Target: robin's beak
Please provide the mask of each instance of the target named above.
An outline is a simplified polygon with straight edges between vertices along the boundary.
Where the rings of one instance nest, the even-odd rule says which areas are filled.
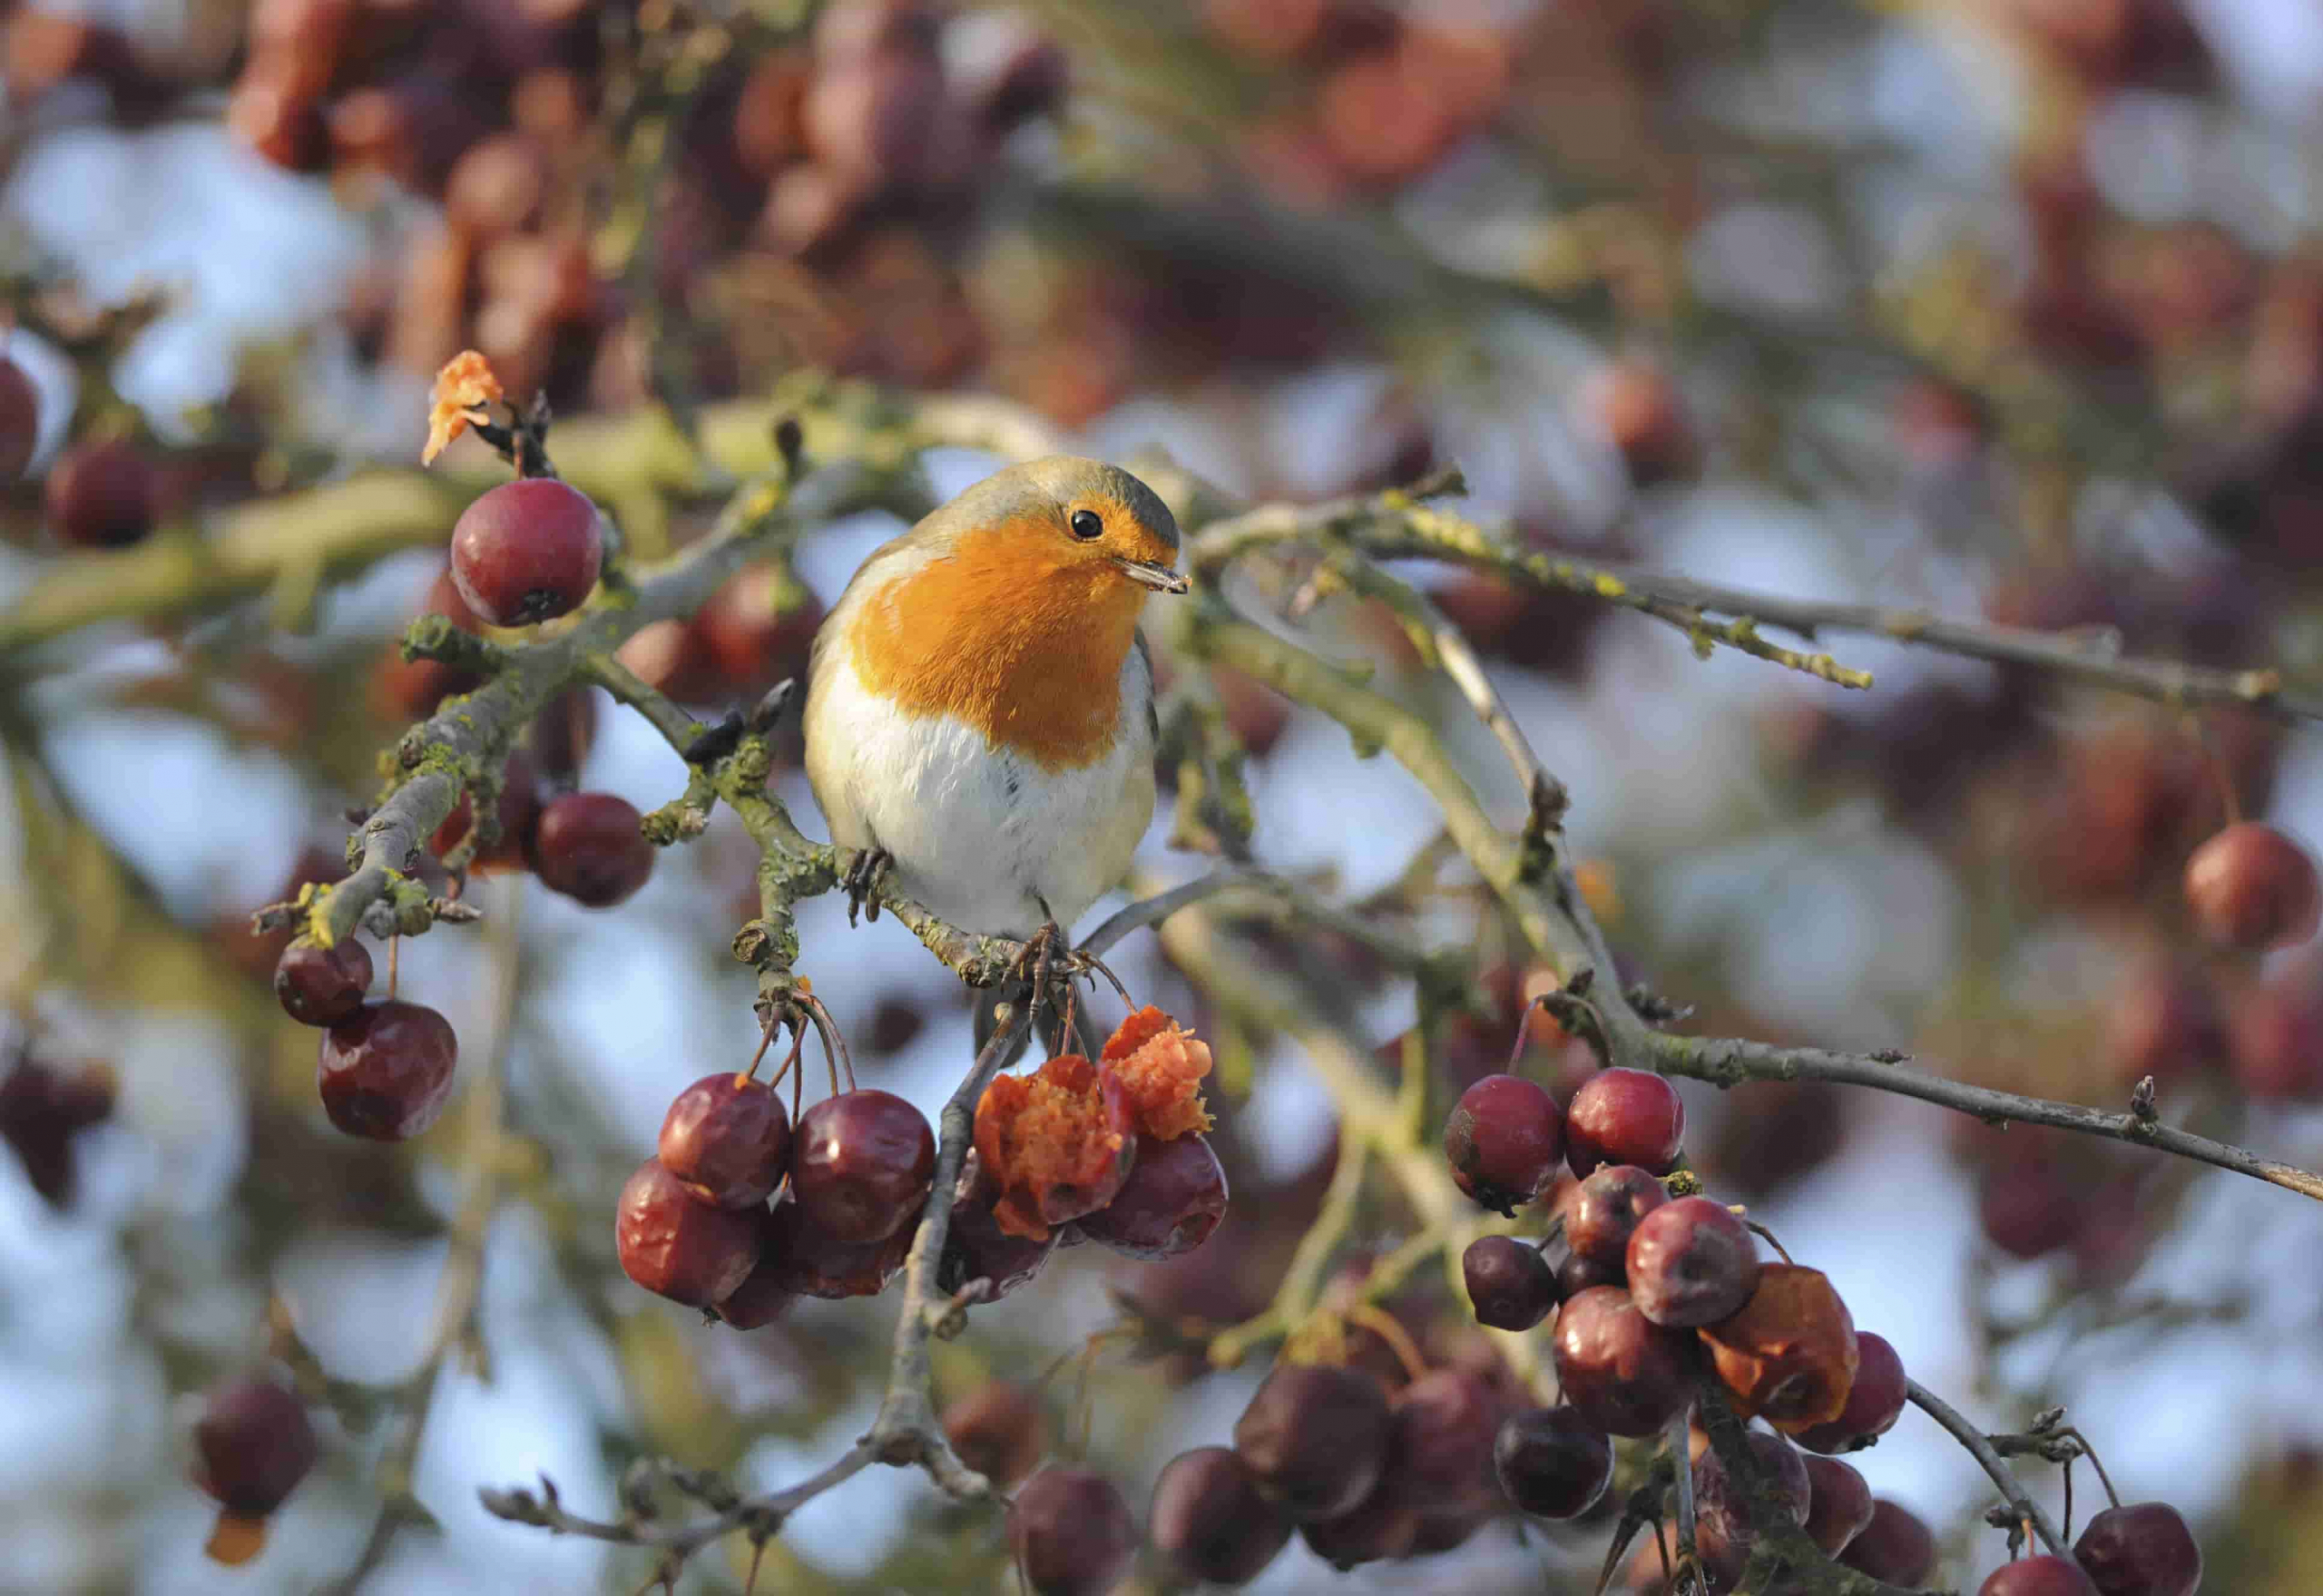
[[[1182,594],[1190,591],[1189,579],[1168,566],[1156,562],[1136,560],[1114,555],[1114,563],[1131,580],[1158,592],[1173,594]]]

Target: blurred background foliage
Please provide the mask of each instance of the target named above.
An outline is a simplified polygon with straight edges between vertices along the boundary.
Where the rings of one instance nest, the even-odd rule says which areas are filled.
[[[815,1304],[745,1337],[643,1297],[612,1265],[610,1200],[676,1085],[750,1049],[750,983],[726,945],[752,906],[750,847],[723,819],[615,915],[480,883],[491,929],[445,929],[402,950],[400,982],[454,1017],[466,1062],[462,1104],[411,1147],[350,1144],[316,1111],[312,1035],[280,1016],[249,911],[336,868],[341,812],[371,798],[377,752],[450,685],[389,641],[430,596],[452,520],[489,465],[465,444],[443,480],[414,478],[428,375],[466,346],[570,420],[552,447],[645,554],[699,535],[715,511],[687,441],[848,382],[998,395],[1113,456],[1152,446],[1249,498],[1345,494],[1452,463],[1520,541],[1807,597],[1864,598],[2047,630],[2111,629],[2134,651],[2314,677],[2323,645],[2323,20],[2301,0],[1081,0],[1018,7],[547,0],[91,0],[6,7],[0,257],[32,404],[0,394],[30,465],[0,494],[0,734],[7,769],[0,954],[19,1052],[115,1096],[100,1123],[14,1118],[0,1202],[0,1586],[11,1591],[466,1590],[634,1588],[642,1560],[488,1520],[473,1489],[548,1473],[598,1509],[641,1453],[782,1484],[843,1447],[868,1416],[891,1304]],[[2150,1072],[2183,1121],[2310,1166],[2322,1155],[2323,965],[2198,955],[2176,887],[2188,848],[2236,813],[2323,839],[2323,771],[2311,739],[1870,641],[1827,645],[1878,678],[1862,695],[1686,642],[1634,617],[1463,573],[1428,577],[1574,797],[1571,826],[1623,955],[1711,1032],[1911,1051],[1966,1080],[2104,1105]],[[1916,1375],[2001,1427],[2068,1400],[2127,1491],[2200,1511],[2215,1592],[2304,1592],[2323,1563],[2321,1217],[2286,1195],[2112,1146],[1981,1128],[1912,1104],[1775,1084],[1689,1092],[1694,1164],[1826,1270]],[[1115,1318],[1109,1287],[1163,1315],[1227,1324],[1260,1309],[1326,1190],[1333,1107],[1294,1049],[1215,1014],[1146,938],[1123,974],[1216,1041],[1233,1214],[1210,1246],[1166,1265],[1110,1268],[1083,1248],[940,1353],[941,1394],[1027,1378]],[[1258,860],[1337,885],[1477,954],[1475,1000],[1425,1038],[1449,1088],[1501,1065],[1534,972],[1475,894],[1406,903],[1404,864],[1436,828],[1417,788],[1245,678],[1183,666],[1250,755]],[[682,702],[719,708],[801,669],[815,621],[893,517],[856,517],[634,641],[623,658]],[[318,1405],[325,1461],[249,1569],[209,1567],[182,1432],[193,1393],[272,1356]],[[884,1474],[818,1502],[771,1550],[762,1589],[998,1589],[995,1524]],[[850,933],[829,903],[804,915],[808,970],[877,1082],[934,1108],[967,1060],[965,996],[892,925]],[[1257,1374],[1098,1352],[1092,1447],[1139,1492],[1171,1450],[1221,1438]],[[1341,1579],[1294,1550],[1261,1589],[1583,1590],[1603,1542],[1587,1524]],[[613,706],[578,696],[533,733],[543,773],[660,805],[680,790],[676,757]],[[2001,1555],[1972,1465],[1915,1418],[1858,1463],[1943,1529],[1964,1587]],[[1515,795],[1383,611],[1338,594],[1305,623],[1437,716],[1505,809]],[[1271,956],[1331,978],[1390,1060],[1415,1004],[1342,945],[1274,935]],[[1443,1357],[1484,1334],[1426,1273],[1397,1307]],[[1166,803],[1144,859],[1154,880],[1187,873],[1180,841]],[[465,1209],[482,1255],[470,1316],[450,1235]],[[1573,1046],[1540,1022],[1537,1066],[1570,1086]],[[991,462],[946,450],[927,468],[946,493]],[[740,1567],[708,1555],[686,1588],[739,1589]],[[1357,1233],[1390,1246],[1411,1220],[1383,1202]],[[1048,1386],[1054,1434],[1075,1424],[1071,1366]],[[418,1513],[374,1535],[407,1482]]]

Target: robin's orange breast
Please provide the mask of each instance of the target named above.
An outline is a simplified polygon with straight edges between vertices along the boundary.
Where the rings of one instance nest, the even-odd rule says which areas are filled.
[[[1119,739],[1122,708],[1118,686],[1145,594],[1110,569],[1050,553],[1054,540],[1005,524],[963,534],[949,553],[891,582],[867,600],[848,637],[855,669],[867,688],[913,713],[951,716],[1048,771],[1082,769],[1102,759]]]

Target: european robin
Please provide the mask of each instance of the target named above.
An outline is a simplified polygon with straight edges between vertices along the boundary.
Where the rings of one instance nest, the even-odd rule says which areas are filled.
[[[1054,455],[1013,466],[975,484],[867,558],[817,633],[804,720],[807,771],[835,844],[890,866],[894,886],[955,926],[1014,936],[1058,935],[1122,877],[1153,814],[1156,725],[1150,656],[1137,621],[1150,595],[1188,591],[1175,567],[1181,538],[1171,512],[1148,486],[1123,470],[1092,459]]]

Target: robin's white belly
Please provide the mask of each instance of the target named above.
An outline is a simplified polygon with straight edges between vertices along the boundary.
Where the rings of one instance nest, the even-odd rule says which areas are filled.
[[[1122,735],[1108,754],[1083,769],[1051,771],[949,718],[910,714],[865,689],[843,647],[824,650],[807,706],[805,726],[809,776],[835,843],[850,847],[883,847],[895,857],[897,886],[946,921],[966,929],[1025,936],[1039,926],[1047,910],[1068,930],[1102,894],[1121,881],[1151,820],[1155,800],[1147,710],[1152,695],[1150,674],[1139,651],[1132,650],[1122,672]]]

